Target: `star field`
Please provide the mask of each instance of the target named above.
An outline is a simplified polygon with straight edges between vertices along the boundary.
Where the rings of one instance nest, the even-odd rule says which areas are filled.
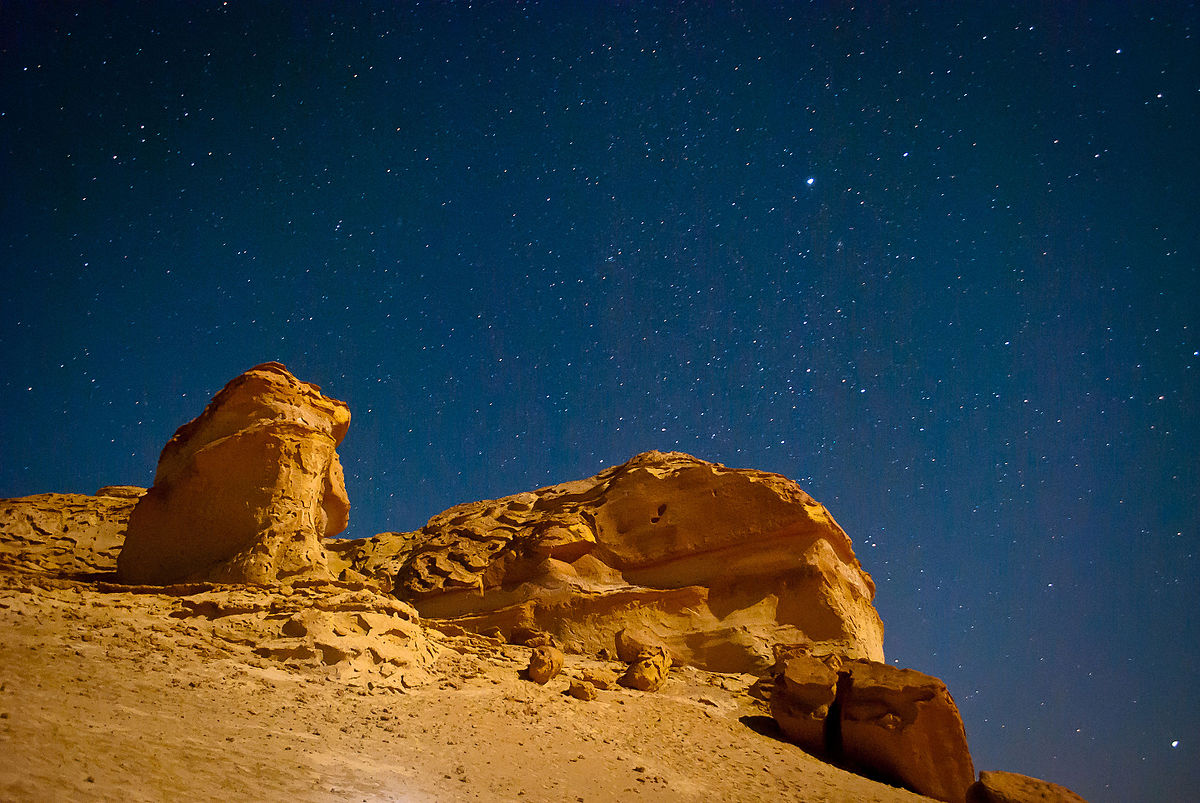
[[[6,3],[0,9],[0,351],[0,496],[151,483],[159,449],[226,381],[254,364],[273,359],[351,405],[353,420],[341,453],[353,508],[348,537],[415,528],[447,506],[583,477],[652,447],[789,475],[830,508],[876,581],[889,659],[944,678],[962,710],[977,767],[1044,776],[1097,801],[1180,799],[1200,787],[1200,700],[1193,690],[1200,645],[1199,227],[1200,13],[1194,4],[989,4],[987,9],[925,4],[279,4],[220,2],[151,5]]]

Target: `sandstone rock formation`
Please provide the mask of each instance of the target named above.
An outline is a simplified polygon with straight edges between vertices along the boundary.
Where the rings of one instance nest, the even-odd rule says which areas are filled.
[[[796,654],[783,656],[771,699],[771,710],[782,731],[805,750],[939,800],[960,802],[974,779],[974,769],[959,712],[942,681],[922,673],[867,660]]]
[[[228,382],[196,419],[179,428],[161,453],[153,487],[141,498],[131,516],[125,543],[118,560],[119,577],[127,583],[164,584],[193,580],[271,584],[287,578],[329,576],[322,539],[346,528],[349,506],[336,447],[345,435],[351,417],[345,403],[324,396],[317,386],[297,380],[279,363],[264,363]]]
[[[165,448],[154,493],[132,486],[107,486],[94,495],[50,494],[0,501],[0,640],[20,644],[17,669],[33,655],[44,661],[21,681],[22,695],[41,688],[61,662],[60,680],[30,712],[60,710],[60,695],[92,686],[78,682],[123,661],[140,673],[124,692],[125,708],[144,721],[142,672],[160,672],[155,701],[184,685],[183,701],[204,682],[221,681],[221,692],[255,700],[240,729],[262,716],[262,684],[295,683],[332,692],[344,704],[347,689],[389,712],[397,698],[430,689],[502,688],[476,710],[477,717],[524,697],[502,689],[533,647],[553,675],[566,665],[569,698],[594,700],[598,689],[622,696],[608,658],[614,653],[631,665],[619,685],[648,690],[662,687],[672,661],[768,660],[761,645],[776,641],[777,675],[749,689],[733,675],[703,677],[686,668],[656,696],[637,699],[647,726],[667,711],[694,712],[697,701],[716,717],[762,713],[751,691],[771,689],[771,709],[784,733],[808,751],[836,763],[945,801],[1081,801],[1064,787],[1009,773],[984,773],[976,784],[957,710],[940,680],[848,655],[878,652],[881,632],[870,602],[871,584],[825,510],[777,475],[724,469],[683,455],[646,454],[591,479],[503,500],[458,506],[417,533],[330,544],[332,557],[295,557],[345,521],[346,506],[334,447],[345,432],[345,408],[270,363],[233,382]],[[254,529],[247,546],[192,572],[133,586],[112,583],[126,525],[150,498],[149,512],[183,511],[183,543],[164,537],[134,549],[164,551],[156,567],[211,554],[220,533],[187,528],[188,520]],[[422,626],[414,607],[364,582],[330,579],[331,570],[352,578],[361,572],[387,580],[435,611],[484,602],[478,613],[431,622],[443,635]],[[58,739],[72,727],[37,728],[32,717],[14,717],[26,741],[45,731],[52,779],[64,760]],[[907,793],[842,774],[847,799],[908,800]],[[95,696],[98,718],[81,738],[90,744],[112,714],[111,691],[124,682],[111,671]],[[170,733],[207,712],[186,708],[170,715]],[[797,755],[792,751],[767,774],[787,778]],[[558,640],[604,655],[563,657]],[[766,492],[761,517],[744,500]],[[349,718],[338,732],[355,733],[364,720]],[[732,682],[734,694],[722,703],[712,695]],[[129,751],[122,748],[113,761],[124,775]],[[321,724],[338,705],[327,704],[315,715]],[[201,519],[205,499],[219,503]],[[119,579],[140,582],[125,566]],[[191,757],[195,739],[181,741]],[[690,745],[693,758],[709,749]]]
[[[107,573],[115,570],[130,514],[144,489],[127,486],[101,488],[95,496],[50,493],[20,498],[0,500],[0,563],[34,573],[66,574]]]
[[[1015,773],[992,771],[982,771],[978,781],[967,790],[966,803],[1087,803],[1084,799],[1066,787]]]
[[[763,671],[772,664],[771,643],[805,641],[824,643],[845,655],[882,660],[882,624],[873,607],[874,583],[857,561],[848,537],[825,509],[789,479],[766,472],[730,469],[680,453],[648,452],[590,478],[494,500],[459,505],[436,516],[418,533],[384,533],[368,540],[329,543],[331,567],[386,579],[398,597],[412,601],[424,617],[449,618],[475,632],[531,627],[549,631],[570,650],[614,651],[620,630],[647,634],[680,661],[719,671]]]

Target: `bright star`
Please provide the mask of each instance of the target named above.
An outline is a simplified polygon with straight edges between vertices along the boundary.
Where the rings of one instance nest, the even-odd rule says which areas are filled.
[[[815,179],[812,177],[810,177],[806,179],[806,184],[810,186],[814,184]]]

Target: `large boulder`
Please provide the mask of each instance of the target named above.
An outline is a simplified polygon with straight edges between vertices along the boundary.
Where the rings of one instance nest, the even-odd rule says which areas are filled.
[[[1086,803],[1085,799],[1063,786],[1016,773],[995,771],[982,771],[977,782],[967,790],[966,803]]]
[[[841,756],[849,765],[868,768],[878,777],[896,782],[918,793],[944,801],[961,801],[976,777],[960,714],[944,683],[936,678],[911,669],[903,669],[871,661],[851,660],[843,663],[840,670],[846,677],[839,685],[838,703],[840,719]]]
[[[958,709],[941,680],[916,671],[871,661],[846,659],[835,655],[815,656],[800,651],[781,656],[771,696],[771,711],[784,735],[807,751],[870,776],[940,800],[961,803],[974,779],[974,768]]]
[[[179,428],[160,456],[154,484],[133,510],[117,570],[123,582],[138,584],[167,584],[194,580],[270,584],[291,578],[326,579],[329,575],[322,539],[342,531],[348,522],[349,504],[336,448],[346,434],[351,415],[345,403],[324,396],[318,386],[298,380],[277,362],[255,366],[227,384],[196,419]]]
[[[615,649],[619,631],[637,632],[667,648],[675,660],[718,671],[762,671],[771,666],[773,642],[819,642],[849,656],[883,660],[882,624],[873,606],[874,584],[857,560],[848,537],[826,509],[786,477],[765,472],[731,469],[681,453],[648,452],[590,478],[502,498],[459,505],[436,516],[417,533],[385,533],[370,539],[328,543],[332,566],[386,579],[398,597],[413,602],[424,617],[447,618],[478,632],[531,627],[551,632],[566,647],[592,652]]]
[[[840,744],[833,743],[837,736],[836,729],[832,729],[829,717],[837,695],[839,676],[835,670],[819,659],[810,655],[794,655],[782,661],[782,670],[776,675],[770,701],[771,713],[785,736],[810,754],[821,757],[831,756],[840,749]]]

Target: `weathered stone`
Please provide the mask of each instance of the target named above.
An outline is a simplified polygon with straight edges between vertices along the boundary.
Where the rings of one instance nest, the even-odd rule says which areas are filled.
[[[540,646],[533,649],[526,673],[528,679],[542,685],[547,683],[561,672],[564,660],[564,655],[560,650],[552,646]]]
[[[568,691],[569,696],[582,701],[592,701],[598,698],[596,687],[586,680],[572,679],[569,686]]]
[[[107,497],[129,499],[137,500],[148,490],[140,486],[124,485],[103,486],[95,492],[95,496],[100,497]]]
[[[1027,776],[1009,772],[993,771],[984,771],[980,773],[979,780],[970,786],[966,795],[966,803],[1086,803],[1085,799],[1063,786]]]
[[[850,660],[843,663],[841,670],[845,675],[839,684],[837,700],[842,758],[849,764],[883,780],[895,782],[918,793],[944,801],[964,801],[967,789],[974,780],[974,769],[959,712],[944,683],[938,679],[910,669],[902,669],[871,661]]]
[[[617,675],[606,671],[591,669],[587,669],[582,672],[582,680],[590,684],[600,690],[613,690],[616,686]]]
[[[380,687],[401,690],[429,682],[440,647],[421,626],[416,611],[410,605],[368,588],[350,589],[331,584],[304,582],[278,589],[249,586],[236,587],[208,585],[209,590],[180,598],[172,618],[189,620],[199,632],[209,631],[222,641],[249,647],[258,655],[298,667],[328,671],[327,677],[348,682],[370,682]]]
[[[872,605],[874,585],[855,557],[849,539],[825,509],[789,479],[766,472],[730,469],[680,453],[648,452],[593,477],[499,499],[459,505],[436,516],[418,533],[384,533],[373,538],[330,546],[335,569],[349,567],[392,584],[398,597],[414,602],[423,616],[449,619],[478,633],[496,626],[507,633],[518,623],[546,631],[588,653],[614,650],[619,631],[642,634],[685,662],[716,671],[764,671],[772,665],[771,643],[813,641],[846,655],[882,660],[882,625]]]
[[[828,743],[827,739],[835,734],[827,734],[827,718],[837,696],[838,674],[819,659],[808,655],[798,654],[783,659],[780,671],[775,677],[770,699],[771,713],[787,738],[812,755],[827,756],[838,751],[840,745]]]
[[[0,563],[29,572],[41,574],[71,575],[114,572],[130,515],[138,498],[146,489],[123,486],[129,490],[123,495],[42,494],[20,498],[0,500]]]
[[[653,633],[632,628],[625,628],[617,633],[615,639],[616,654],[619,660],[630,663],[636,662],[640,654],[647,650],[654,649],[661,649],[669,651],[665,643]]]
[[[341,467],[335,449],[345,435],[351,417],[345,403],[323,396],[317,386],[297,380],[279,363],[263,363],[226,384],[197,418],[181,427],[163,449],[153,486],[134,508],[118,563],[119,577],[128,583],[165,584],[196,580],[272,584],[289,578],[331,578],[322,539],[341,531],[347,524],[349,507]]]
[[[657,691],[665,684],[672,662],[670,656],[663,647],[644,649],[617,682],[622,686],[643,691]]]

